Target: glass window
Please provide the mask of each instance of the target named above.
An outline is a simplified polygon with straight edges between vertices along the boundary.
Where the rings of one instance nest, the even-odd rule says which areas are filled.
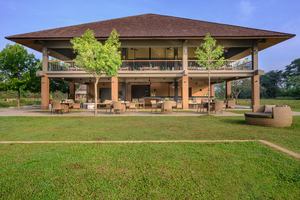
[[[129,48],[128,51],[128,59],[134,59],[134,48]]]
[[[179,47],[178,50],[178,58],[176,59],[182,59],[182,53],[183,55],[182,47]]]
[[[166,51],[166,59],[171,60],[175,59],[174,58],[174,48],[167,48]]]
[[[195,55],[196,47],[188,47],[188,59],[190,60],[194,60],[195,59]]]
[[[138,48],[136,49],[135,50],[135,59],[149,59],[149,48]]]
[[[166,51],[165,53],[165,48],[151,48],[151,59],[159,59],[157,60],[161,59],[165,59],[165,55]]]

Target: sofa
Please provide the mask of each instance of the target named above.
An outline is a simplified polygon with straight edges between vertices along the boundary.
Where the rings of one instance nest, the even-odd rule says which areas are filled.
[[[246,123],[252,125],[268,126],[275,127],[288,127],[292,125],[293,118],[291,108],[287,106],[263,105],[265,106],[260,106],[258,110],[255,112],[248,112],[244,114],[245,116]]]

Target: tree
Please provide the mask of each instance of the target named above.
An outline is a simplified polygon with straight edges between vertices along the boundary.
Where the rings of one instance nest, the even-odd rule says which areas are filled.
[[[208,114],[210,114],[210,94],[211,88],[210,83],[211,85],[210,74],[210,70],[212,69],[216,69],[224,65],[225,61],[224,54],[224,47],[220,45],[217,45],[217,41],[213,38],[211,36],[208,32],[204,38],[204,42],[196,49],[195,54],[197,59],[197,63],[201,66],[205,67],[208,71]]]
[[[277,70],[274,70],[270,71],[261,76],[261,80],[260,78],[262,90],[263,92],[263,96],[269,98],[273,98],[277,97],[280,93],[281,92],[281,88],[283,81],[282,75],[282,71]]]
[[[78,66],[82,68],[87,72],[91,74],[95,79],[94,85],[95,95],[95,116],[97,113],[97,102],[98,98],[97,91],[97,86],[101,75],[113,76],[117,75],[118,70],[122,63],[120,49],[121,45],[119,41],[119,36],[116,30],[112,30],[111,34],[104,44],[98,42],[95,36],[93,31],[88,29],[81,37],[72,38],[71,42],[74,50],[76,54],[75,63]]]
[[[247,98],[251,97],[251,81],[248,77],[247,79],[234,80],[232,83],[232,96],[237,100],[239,98]]]
[[[12,90],[17,91],[17,105],[19,109],[20,103],[21,91],[25,89],[31,81],[32,73],[35,73],[40,63],[38,59],[35,58],[33,54],[29,54],[26,49],[22,46],[17,44],[12,45],[8,44],[0,53],[0,65],[1,81],[1,85],[2,89],[8,90]]]
[[[297,59],[296,59],[289,65],[285,67],[285,72],[284,70],[283,76],[285,84],[287,95],[296,97],[294,96],[300,97],[300,58],[299,58]]]

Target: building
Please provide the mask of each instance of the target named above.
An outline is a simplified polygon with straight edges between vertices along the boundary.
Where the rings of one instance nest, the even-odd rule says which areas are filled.
[[[210,33],[219,43],[225,47],[225,56],[228,61],[223,67],[217,70],[211,70],[212,85],[216,83],[226,82],[226,96],[231,97],[231,80],[252,77],[252,103],[254,111],[259,105],[260,97],[260,85],[259,80],[260,72],[258,64],[258,52],[296,36],[291,34],[230,25],[162,15],[150,14],[140,15],[70,26],[16,35],[5,37],[10,40],[36,50],[43,53],[43,70],[38,73],[41,78],[41,96],[43,109],[49,106],[49,79],[63,79],[69,81],[71,94],[75,92],[74,83],[87,84],[88,98],[92,99],[94,95],[93,77],[76,66],[72,60],[75,56],[70,43],[70,39],[81,35],[88,29],[93,30],[98,40],[103,41],[108,37],[112,29],[116,29],[120,35],[122,58],[123,62],[117,77],[101,77],[98,87],[100,100],[110,99],[115,100],[122,99],[130,101],[134,98],[164,97],[173,98],[182,103],[183,108],[188,108],[190,98],[204,98],[208,96],[208,71],[196,64],[194,51],[206,34]],[[252,57],[249,62],[239,62],[239,60],[248,56]],[[211,86],[210,96],[214,96],[214,90]],[[49,56],[55,59],[50,60]]]

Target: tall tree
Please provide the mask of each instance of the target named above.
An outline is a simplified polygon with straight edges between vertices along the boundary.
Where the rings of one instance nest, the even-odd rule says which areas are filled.
[[[20,103],[21,91],[27,87],[31,80],[33,70],[35,72],[39,65],[39,60],[35,58],[33,54],[28,53],[26,49],[22,46],[17,44],[12,45],[8,44],[0,53],[0,70],[2,82],[1,87],[7,90],[12,90],[17,91],[17,106],[20,107]]]
[[[261,76],[261,80],[260,78],[262,90],[263,92],[263,96],[269,98],[273,98],[277,97],[280,93],[282,82],[282,71],[277,70],[273,70],[271,71],[270,71]]]
[[[120,49],[121,45],[119,41],[119,36],[116,30],[112,31],[109,37],[104,44],[101,43],[96,39],[93,31],[88,29],[81,37],[77,37],[71,40],[72,45],[76,55],[75,61],[76,65],[82,68],[87,72],[91,74],[95,79],[94,86],[95,96],[94,94],[95,100],[95,116],[97,113],[97,103],[98,97],[97,90],[97,86],[101,75],[113,76],[117,75],[118,70],[122,63]]]
[[[204,42],[196,49],[195,54],[197,59],[197,63],[201,66],[205,67],[208,71],[208,114],[210,114],[210,96],[211,87],[210,70],[212,69],[216,69],[224,65],[225,61],[224,54],[224,47],[220,45],[218,45],[216,40],[213,38],[211,36],[208,32],[204,38]]]
[[[288,95],[300,97],[300,58],[293,60],[292,63],[290,65],[286,66],[283,75],[285,83],[286,90]]]

